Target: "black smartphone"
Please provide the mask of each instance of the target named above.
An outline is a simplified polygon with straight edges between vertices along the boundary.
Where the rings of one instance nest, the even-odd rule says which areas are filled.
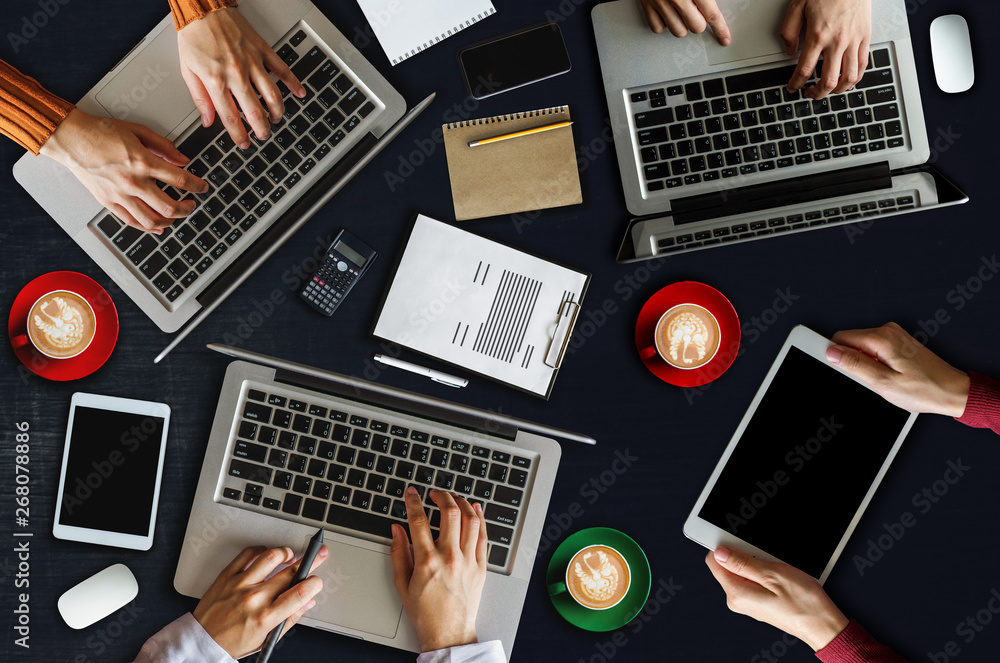
[[[561,31],[558,25],[552,23],[529,29],[463,50],[459,56],[469,90],[475,98],[480,99],[568,72],[572,67]]]

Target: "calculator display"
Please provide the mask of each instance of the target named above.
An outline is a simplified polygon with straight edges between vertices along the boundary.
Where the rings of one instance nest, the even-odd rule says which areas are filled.
[[[343,242],[338,240],[332,249],[338,252],[359,267],[361,267],[365,264],[366,260],[364,257],[352,249]]]

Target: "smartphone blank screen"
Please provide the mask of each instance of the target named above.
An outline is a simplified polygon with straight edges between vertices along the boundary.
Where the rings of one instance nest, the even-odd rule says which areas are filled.
[[[568,54],[559,27],[553,23],[523,32],[463,51],[460,56],[470,90],[477,99],[569,71],[571,66]]]

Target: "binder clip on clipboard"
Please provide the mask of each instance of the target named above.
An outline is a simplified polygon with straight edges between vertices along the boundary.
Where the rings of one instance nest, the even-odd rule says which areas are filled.
[[[579,303],[566,301],[562,304],[549,347],[543,362],[549,367],[557,369],[561,367],[580,309]]]

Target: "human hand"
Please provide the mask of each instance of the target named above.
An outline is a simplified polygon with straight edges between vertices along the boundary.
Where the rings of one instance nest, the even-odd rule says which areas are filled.
[[[970,387],[970,380],[967,374],[949,365],[917,341],[897,324],[892,322],[876,329],[840,331],[831,338],[837,345],[829,349],[826,354],[828,360],[861,379],[892,404],[913,412],[937,413],[960,418],[965,411]]]
[[[249,137],[240,116],[240,109],[258,138],[265,141],[270,135],[270,123],[279,123],[284,110],[283,100],[276,83],[267,73],[268,68],[298,97],[305,97],[305,89],[288,67],[236,9],[220,9],[212,12],[189,24],[177,33],[182,75],[201,114],[203,126],[210,126],[218,114],[233,141],[242,149],[249,147]],[[264,99],[270,115],[263,109],[254,87]]]
[[[234,658],[238,659],[260,649],[269,632],[287,619],[282,635],[294,625],[305,612],[315,605],[313,598],[322,588],[323,582],[318,576],[310,576],[293,587],[290,587],[298,565],[289,566],[267,579],[279,565],[294,562],[295,554],[287,547],[266,550],[262,547],[245,548],[220,574],[193,611],[193,615],[211,637]],[[329,549],[323,545],[310,570],[314,570],[328,557]]]
[[[471,505],[466,499],[438,490],[431,491],[431,498],[441,510],[441,529],[437,541],[433,541],[424,509],[418,492],[411,486],[406,490],[405,501],[412,540],[412,549],[403,526],[393,524],[391,556],[395,574],[395,585],[408,615],[415,628],[424,652],[477,642],[475,623],[486,574],[487,558],[487,534],[485,520],[480,505]]]
[[[832,92],[840,94],[852,88],[863,76],[868,63],[871,32],[871,0],[791,0],[780,33],[788,55],[794,55],[799,46],[799,36],[804,24],[806,32],[804,43],[797,67],[788,85],[789,92],[801,89],[816,70],[819,57],[823,56],[822,75],[818,83],[804,92],[805,96],[814,99],[822,99]]]
[[[190,161],[167,139],[139,124],[90,115],[75,108],[59,125],[50,138],[43,144],[40,153],[56,160],[68,168],[95,197],[98,201],[128,225],[159,233],[175,219],[192,213],[197,203],[190,199],[180,202],[170,197],[156,185],[157,180],[181,190],[204,194],[208,189],[207,182],[180,169]]]
[[[764,561],[725,546],[721,546],[706,555],[706,564],[727,595],[727,605],[731,610],[771,625],[805,642],[815,651],[824,648],[850,623],[824,591],[816,579],[787,564]]]
[[[703,33],[707,27],[711,27],[719,43],[723,46],[728,46],[731,42],[730,31],[722,14],[714,0],[640,0],[648,24],[654,33],[660,33],[667,29],[676,37],[685,37],[689,31],[698,34]]]

